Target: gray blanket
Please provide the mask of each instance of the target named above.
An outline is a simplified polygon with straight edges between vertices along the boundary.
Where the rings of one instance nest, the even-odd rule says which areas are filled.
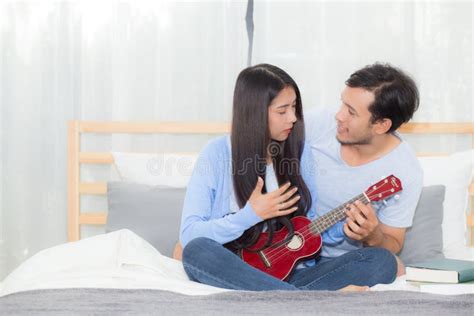
[[[474,294],[450,296],[401,291],[367,292],[350,293],[321,291],[313,292],[308,291],[294,292],[280,291],[258,292],[231,292],[202,296],[189,296],[166,291],[154,290],[93,289],[73,289],[37,290],[11,294],[0,298],[0,315],[41,315],[108,314],[112,315],[121,314],[141,314],[168,315],[201,314],[209,315],[238,314],[278,315],[283,314],[355,314],[362,315],[414,313],[419,314],[433,314],[474,315]]]

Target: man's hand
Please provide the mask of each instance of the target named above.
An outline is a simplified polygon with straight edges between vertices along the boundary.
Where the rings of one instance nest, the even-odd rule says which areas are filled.
[[[365,242],[369,242],[372,244],[382,243],[383,235],[379,227],[379,221],[374,210],[370,204],[364,205],[361,201],[356,201],[355,203],[348,206],[348,210],[346,213],[347,217],[348,217],[344,226],[344,231],[347,236],[355,240]]]
[[[365,205],[359,201],[354,202],[356,203],[350,205],[348,210],[346,213],[348,217],[344,226],[344,233],[350,238],[363,242],[366,246],[377,247],[382,247],[396,254],[400,251],[403,245],[405,236],[405,228],[392,227],[379,222],[374,210],[370,204]]]

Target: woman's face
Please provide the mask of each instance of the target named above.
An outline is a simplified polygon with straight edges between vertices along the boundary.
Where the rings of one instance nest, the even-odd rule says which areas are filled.
[[[268,109],[268,119],[271,138],[278,141],[285,141],[291,132],[294,124],[297,120],[296,113],[296,94],[294,90],[291,86],[287,86],[273,99]]]

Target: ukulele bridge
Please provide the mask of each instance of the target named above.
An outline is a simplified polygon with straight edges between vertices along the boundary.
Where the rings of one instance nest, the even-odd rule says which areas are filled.
[[[270,269],[271,265],[265,254],[264,255],[263,251],[258,251],[258,254],[263,262],[268,269],[269,267]]]

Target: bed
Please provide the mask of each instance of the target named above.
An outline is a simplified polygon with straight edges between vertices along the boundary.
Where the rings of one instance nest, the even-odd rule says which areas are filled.
[[[193,153],[172,153],[159,157],[177,162],[172,167],[179,174],[162,174],[156,178],[156,166],[164,166],[156,158],[156,154],[88,151],[80,150],[84,135],[125,134],[166,134],[215,136],[230,131],[227,123],[194,122],[190,123],[156,122],[106,122],[70,121],[68,128],[68,243],[45,249],[27,260],[5,279],[0,288],[0,310],[9,314],[26,314],[141,313],[187,314],[196,312],[219,315],[223,309],[229,314],[263,314],[286,313],[308,314],[323,313],[443,313],[472,314],[474,302],[473,285],[461,285],[443,289],[421,288],[408,283],[401,276],[391,285],[376,285],[369,292],[357,293],[327,292],[301,292],[295,293],[276,291],[260,293],[240,291],[230,291],[200,284],[188,280],[180,262],[171,258],[177,238],[177,227],[168,223],[179,217],[171,210],[180,208],[176,200],[183,196],[189,171],[196,157]],[[450,214],[440,214],[438,231],[430,225],[427,230],[436,232],[437,237],[426,236],[430,241],[443,239],[444,248],[436,250],[447,257],[474,260],[474,216],[472,212],[474,189],[472,182],[473,149],[453,154],[425,152],[418,153],[425,169],[426,186],[443,192],[443,201],[449,205]],[[124,213],[134,202],[140,196],[140,206],[155,203],[156,199],[168,203],[158,215],[160,236],[155,240],[146,236],[151,232],[133,228],[134,218]],[[413,123],[402,126],[401,134],[463,134],[469,138],[473,148],[474,125],[470,123]],[[114,165],[118,170],[122,181],[83,181],[81,177],[81,165]],[[107,197],[109,210],[95,211],[82,209],[81,197],[88,195]],[[87,226],[105,227],[106,234],[99,234],[81,239],[81,229]],[[427,193],[425,209],[432,208],[433,197]],[[123,200],[124,192],[134,191],[133,199]],[[151,221],[150,214],[142,214],[138,222]],[[466,206],[471,202],[471,212],[466,214]],[[158,191],[151,191],[150,187],[159,187]],[[172,183],[171,187],[163,188],[162,185]],[[453,234],[441,234],[442,229]],[[412,232],[414,241],[418,232]],[[123,227],[124,222],[130,227]],[[451,211],[455,207],[460,210]],[[437,293],[458,295],[442,295]]]

